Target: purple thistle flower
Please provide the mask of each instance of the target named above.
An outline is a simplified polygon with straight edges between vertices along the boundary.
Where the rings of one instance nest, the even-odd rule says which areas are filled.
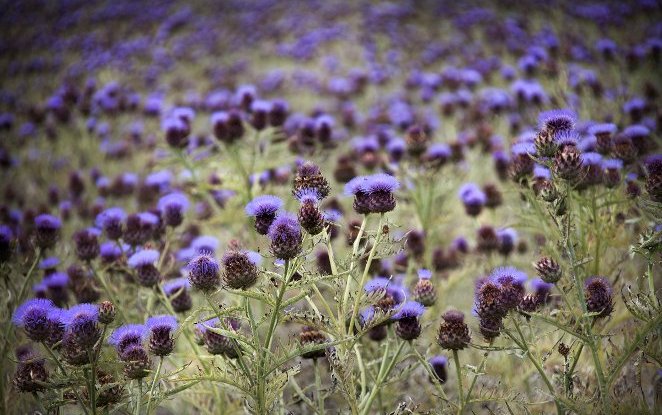
[[[36,230],[36,242],[37,246],[43,249],[51,248],[56,242],[59,236],[60,230],[62,225],[60,219],[48,214],[41,214],[36,216],[34,221]]]
[[[187,266],[189,274],[188,276],[191,284],[194,288],[204,291],[211,291],[217,288],[220,284],[220,267],[218,262],[211,256],[207,254],[200,254],[191,260]]]
[[[285,260],[294,258],[301,252],[302,234],[300,225],[295,215],[287,212],[283,212],[277,216],[270,226],[268,231],[268,235],[271,240],[271,251],[277,258]]]
[[[159,328],[164,327],[173,332],[177,330],[178,326],[177,320],[174,316],[170,315],[159,315],[148,318],[145,325],[149,330],[153,331]]]
[[[436,355],[429,359],[428,361],[431,367],[436,379],[442,384],[447,381],[447,365],[448,361],[446,357],[441,355]]]
[[[122,250],[116,243],[111,241],[107,241],[100,245],[100,257],[104,263],[110,263],[114,262],[119,259],[122,255]]]
[[[62,272],[55,272],[44,277],[43,282],[49,290],[60,289],[65,289],[69,282],[69,277],[66,273]]]
[[[124,210],[118,207],[112,207],[105,210],[98,215],[95,220],[95,225],[104,231],[109,239],[116,240],[122,236],[123,230],[123,223],[127,216]]]
[[[100,331],[98,327],[98,322],[99,310],[97,304],[82,303],[74,306],[64,312],[62,321],[65,325],[65,329],[73,334],[78,344],[84,347],[92,347],[96,342],[100,335]]]
[[[175,192],[177,193],[171,193],[160,198],[157,205],[157,209],[161,212],[166,224],[172,227],[177,227],[182,223],[184,214],[188,209],[190,205],[188,199],[184,194]]]
[[[278,197],[271,195],[263,195],[255,198],[245,206],[246,215],[255,218],[255,228],[258,233],[262,235],[266,235],[278,212],[283,207],[283,201]]]
[[[417,318],[421,316],[425,311],[425,306],[415,301],[408,301],[400,307],[397,313],[393,315],[392,319],[397,320],[409,318]]]
[[[159,251],[152,249],[145,249],[135,253],[128,259],[127,263],[131,268],[136,269],[143,266],[147,265],[151,265],[155,264],[158,260],[160,255]]]
[[[136,345],[142,345],[148,334],[147,328],[145,325],[137,324],[128,324],[119,327],[112,332],[107,341],[110,345],[114,346],[118,354],[121,355],[131,346]]]
[[[418,278],[422,280],[430,280],[432,276],[432,272],[430,270],[426,269],[419,269],[417,272]]]
[[[38,267],[38,268],[47,272],[48,273],[52,273],[60,263],[60,259],[57,257],[52,256],[54,257],[49,257],[44,259],[39,262]]]
[[[174,332],[177,330],[178,324],[176,318],[170,315],[161,315],[157,316],[151,317],[146,321],[145,326],[149,329],[150,335],[149,344],[149,348],[151,352],[158,356],[165,356],[170,354],[174,348],[175,345],[173,337]]]
[[[487,198],[484,192],[480,187],[473,183],[466,183],[458,190],[458,195],[464,206],[466,213],[471,216],[476,216],[480,214],[484,205],[487,201]]]
[[[574,111],[567,109],[555,109],[557,110],[552,110],[541,112],[538,117],[539,130],[546,130],[552,133],[565,130],[571,130],[577,121],[577,116]]]
[[[169,296],[183,289],[186,290],[191,286],[188,279],[184,277],[173,279],[168,281],[163,284],[163,289],[166,295]]]
[[[50,311],[55,307],[51,300],[38,298],[25,301],[14,312],[12,319],[13,324],[24,329],[28,337],[32,340],[38,342],[46,340],[50,333],[50,326],[48,316]]]
[[[317,205],[321,199],[320,195],[318,190],[314,188],[305,188],[300,191],[299,190],[295,196],[298,201],[303,204],[304,203],[311,202]]]
[[[580,139],[579,135],[576,131],[572,130],[563,130],[554,134],[554,140],[559,147],[562,148],[566,146],[574,146],[576,147],[579,143]]]
[[[207,235],[203,235],[197,237],[192,241],[191,246],[195,253],[201,253],[205,252],[208,253],[215,253],[218,247],[219,243],[218,239],[215,237]]]

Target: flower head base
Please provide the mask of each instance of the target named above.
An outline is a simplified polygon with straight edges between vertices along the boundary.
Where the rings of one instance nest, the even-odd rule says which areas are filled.
[[[269,228],[268,235],[271,240],[270,248],[275,257],[280,259],[287,260],[292,259],[300,253],[302,248],[302,234],[300,226],[295,216],[290,213],[284,212],[279,215],[273,222]]]
[[[325,219],[323,214],[318,205],[319,203],[319,196],[317,190],[311,189],[304,189],[298,194],[297,198],[302,202],[298,212],[298,220],[302,227],[311,235],[319,234],[323,230],[325,223]]]
[[[561,269],[558,263],[552,259],[548,257],[542,257],[534,264],[534,268],[537,270],[538,275],[544,282],[553,284],[559,281],[562,275]]]
[[[419,337],[421,332],[421,325],[418,319],[423,313],[425,311],[425,307],[421,304],[415,301],[406,302],[391,319],[397,320],[395,327],[396,335],[402,339],[410,341]]]
[[[73,237],[75,243],[76,253],[79,259],[83,261],[90,261],[96,258],[100,252],[100,248],[98,240],[99,231],[95,228],[90,228],[77,231]]]
[[[96,216],[95,225],[104,231],[109,239],[114,240],[121,238],[124,231],[123,224],[127,216],[123,209],[117,207],[113,207],[105,210]]]
[[[184,312],[190,310],[192,306],[192,299],[189,291],[190,283],[189,279],[185,277],[170,280],[163,285],[163,289],[171,304],[175,312]]]
[[[271,195],[263,195],[255,198],[245,206],[245,211],[247,215],[255,218],[255,228],[258,233],[262,235],[266,235],[278,212],[283,207],[283,201],[278,197]]]
[[[150,333],[149,344],[149,350],[154,354],[158,356],[168,356],[173,350],[175,345],[174,338],[172,337],[178,326],[176,318],[170,315],[162,315],[158,316],[150,317],[145,324]]]
[[[189,281],[193,287],[202,291],[207,292],[215,290],[220,284],[220,267],[217,261],[211,256],[207,254],[200,254],[188,263]]]

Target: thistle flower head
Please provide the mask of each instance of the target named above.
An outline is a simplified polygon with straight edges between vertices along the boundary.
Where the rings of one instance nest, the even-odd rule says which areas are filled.
[[[45,258],[39,262],[38,267],[39,269],[44,270],[52,270],[56,268],[60,263],[60,259],[58,257],[52,256],[53,257],[49,257]]]
[[[408,301],[400,307],[398,311],[392,318],[396,320],[411,318],[417,318],[421,316],[425,311],[425,306],[415,301]]]
[[[308,203],[318,204],[321,199],[318,190],[313,188],[305,188],[298,192],[297,192],[296,196],[297,200],[303,204]]]
[[[277,216],[269,228],[268,235],[271,240],[271,251],[277,258],[285,260],[293,258],[301,252],[302,235],[301,228],[295,215],[287,212],[283,212]]]
[[[141,324],[126,324],[115,329],[108,338],[107,342],[114,347],[120,356],[130,345],[139,345],[143,343],[147,337],[148,333],[146,326]]]
[[[96,216],[95,221],[95,226],[101,229],[106,230],[114,227],[121,226],[121,223],[126,219],[127,215],[125,211],[121,208],[117,207],[112,207],[106,209]]]
[[[544,129],[553,132],[572,129],[577,121],[577,116],[574,111],[567,109],[557,109],[555,110],[545,111],[540,113],[538,117],[538,125],[540,130]]]
[[[166,295],[169,296],[183,289],[186,290],[191,286],[189,279],[184,277],[173,279],[168,281],[163,284],[163,289]]]
[[[25,301],[14,312],[12,319],[13,324],[24,329],[29,338],[34,341],[43,341],[47,339],[50,331],[49,314],[55,307],[51,300],[36,298]]]
[[[421,280],[430,280],[432,276],[432,272],[430,270],[426,269],[419,269],[417,272],[418,278]]]
[[[283,201],[279,198],[272,195],[262,195],[256,197],[245,206],[245,211],[248,216],[257,217],[276,214],[277,211],[283,207]]]
[[[171,315],[159,315],[148,318],[145,323],[145,327],[152,332],[159,329],[166,329],[172,332],[176,331],[178,327],[177,319]]]
[[[191,284],[194,288],[204,291],[210,291],[216,289],[220,284],[220,267],[218,263],[211,255],[203,253],[197,256],[190,261],[187,267],[189,273],[188,277]]]
[[[218,238],[208,235],[202,235],[195,238],[191,243],[191,247],[195,253],[215,253],[218,248],[219,244]]]
[[[67,331],[72,333],[77,343],[84,347],[90,347],[95,344],[101,333],[98,327],[99,309],[97,304],[82,303],[74,306],[67,310],[63,315],[62,321]]]
[[[612,287],[606,278],[597,276],[594,276],[587,279],[584,284],[585,298],[588,312],[597,313],[596,319],[609,316],[613,310]]]
[[[160,254],[159,251],[152,249],[145,249],[135,253],[128,259],[127,263],[131,268],[135,269],[143,266],[155,264],[159,259]]]

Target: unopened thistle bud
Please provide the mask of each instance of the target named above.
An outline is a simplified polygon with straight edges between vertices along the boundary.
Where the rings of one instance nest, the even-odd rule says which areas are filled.
[[[552,259],[548,257],[542,257],[533,265],[536,270],[538,275],[544,282],[553,284],[559,281],[562,275],[561,269],[558,263]]]
[[[102,301],[99,306],[99,322],[102,324],[109,324],[113,322],[115,318],[116,314],[116,309],[113,303],[109,301]]]
[[[426,269],[422,269],[418,271],[419,279],[413,290],[413,296],[414,300],[420,303],[424,306],[429,307],[435,304],[436,300],[436,290],[434,286],[430,280],[432,275],[430,271]]]
[[[584,293],[588,311],[592,313],[598,313],[596,318],[601,318],[609,316],[613,310],[612,289],[607,279],[603,277],[594,276],[586,280],[584,287]]]
[[[464,315],[462,312],[455,310],[450,310],[442,315],[443,322],[440,325],[437,338],[438,343],[443,349],[452,350],[460,350],[465,348],[469,343],[471,339],[468,326],[464,321]]]

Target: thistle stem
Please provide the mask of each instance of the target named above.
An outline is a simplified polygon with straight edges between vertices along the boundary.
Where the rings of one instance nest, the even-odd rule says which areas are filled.
[[[340,309],[340,313],[338,317],[338,322],[345,322],[346,306],[347,302],[348,302],[351,285],[352,276],[352,272],[354,267],[360,244],[360,241],[364,233],[367,221],[368,215],[365,215],[359,229],[356,239],[354,240],[349,271],[347,277],[344,294],[339,309]],[[348,332],[351,332],[350,329],[348,328]]]
[[[461,370],[459,358],[457,350],[453,349],[453,356],[457,379],[459,396],[458,399],[459,402],[458,407],[458,415],[462,414],[464,407],[464,400],[463,387]]]
[[[162,368],[163,362],[163,356],[159,356],[159,362],[151,384],[147,406],[147,415],[149,415],[151,410],[151,403],[153,399],[155,387],[157,383],[158,378]]]
[[[400,354],[406,342],[405,341],[401,341],[396,352],[388,364],[387,365],[389,347],[390,341],[387,345],[387,348],[383,357],[382,363],[374,386],[366,401],[361,414],[364,415],[370,413],[370,409],[375,398],[380,390],[383,383],[389,375],[395,365]]]
[[[317,359],[313,359],[314,370],[315,378],[316,391],[317,403],[317,410],[318,414],[323,415],[325,414],[324,401],[324,397],[322,394],[322,386],[319,365]]]
[[[370,252],[358,287],[354,302],[352,314],[348,328],[348,335],[352,332],[356,318],[358,314],[358,310],[360,302],[362,292],[361,291],[366,281],[367,276],[378,245],[382,234],[382,227],[384,216],[383,212],[380,217],[374,242]]]
[[[58,358],[52,350],[47,344],[42,342],[42,344],[47,353],[56,364],[62,373],[65,378],[70,378],[66,370]],[[81,408],[86,415],[88,414],[88,410],[84,404],[83,401],[76,388],[71,388]]]

